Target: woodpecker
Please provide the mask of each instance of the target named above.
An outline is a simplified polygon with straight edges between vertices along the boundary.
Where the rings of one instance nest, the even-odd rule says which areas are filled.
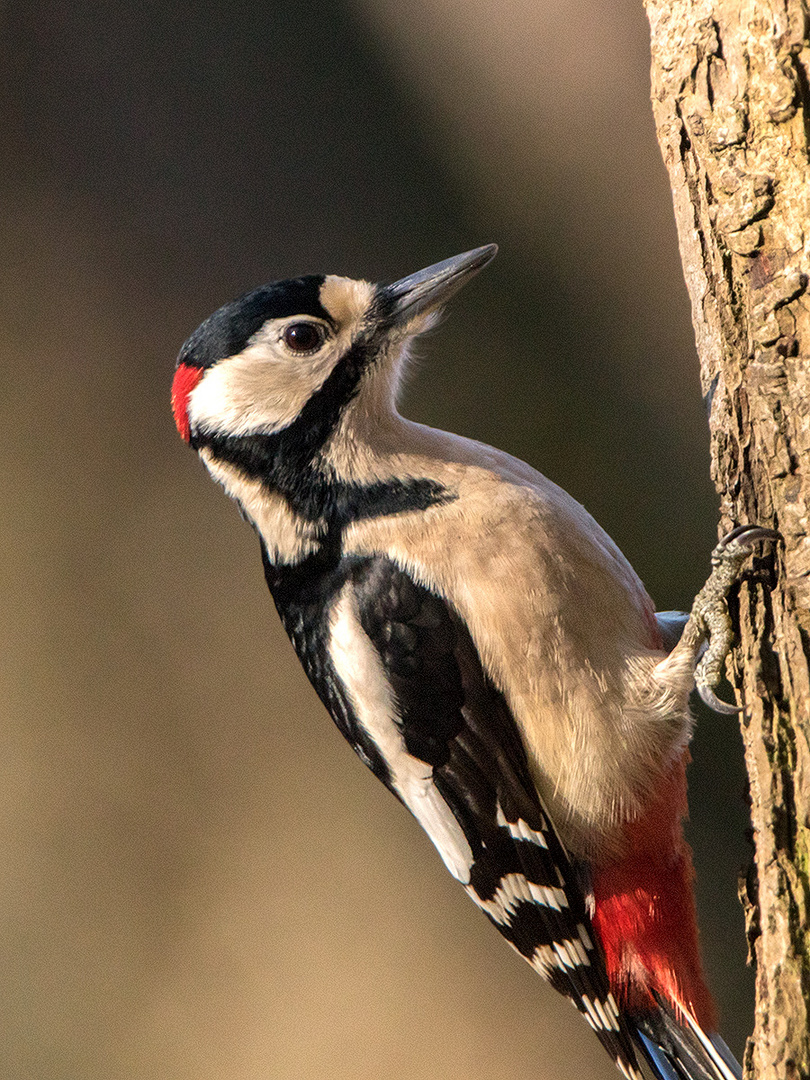
[[[533,468],[499,450],[403,419],[395,404],[413,339],[434,324],[439,310],[498,250],[489,244],[384,286],[333,275],[313,275],[267,284],[221,307],[190,336],[179,352],[172,393],[175,425],[258,534],[267,584],[287,633],[317,694],[356,753],[424,827],[448,869],[514,949],[578,1009],[626,1078],[641,1080],[642,1068],[661,1080],[734,1080],[741,1069],[716,1031],[715,1009],[701,972],[689,850],[681,831],[686,808],[685,770],[692,723],[688,700],[705,637],[715,670],[728,646],[728,613],[657,613],[642,584],[613,541],[575,500]],[[715,550],[711,595],[725,594],[754,542],[772,537],[767,530],[744,526]],[[712,683],[697,667],[704,698],[720,708]]]

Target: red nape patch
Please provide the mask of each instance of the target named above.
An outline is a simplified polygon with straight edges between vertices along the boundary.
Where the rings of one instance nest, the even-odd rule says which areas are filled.
[[[681,821],[687,811],[685,769],[689,757],[688,751],[662,784],[660,794],[642,817],[626,826],[627,852],[620,860],[593,871],[595,911],[593,923],[604,950],[611,987],[620,1006],[630,1011],[645,1012],[655,1008],[652,992],[657,992],[679,1011],[688,1010],[706,1032],[716,1031],[716,1009],[702,976],[693,888],[694,874],[690,849],[683,838]]]
[[[175,373],[173,381],[171,398],[174,417],[177,428],[182,437],[187,443],[190,439],[190,427],[188,415],[188,398],[203,376],[204,369],[180,363]]]

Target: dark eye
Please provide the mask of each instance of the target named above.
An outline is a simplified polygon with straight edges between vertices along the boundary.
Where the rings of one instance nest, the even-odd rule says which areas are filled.
[[[324,342],[326,335],[324,328],[319,323],[305,322],[299,322],[288,325],[283,333],[283,340],[285,344],[291,351],[303,354],[316,351]]]

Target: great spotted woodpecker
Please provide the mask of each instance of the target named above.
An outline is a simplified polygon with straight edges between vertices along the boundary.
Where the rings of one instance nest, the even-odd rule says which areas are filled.
[[[701,974],[692,886],[692,862],[680,825],[686,809],[685,765],[692,724],[688,702],[702,639],[710,634],[713,669],[727,647],[727,614],[707,621],[699,604],[691,616],[656,612],[640,581],[617,547],[578,502],[526,464],[487,446],[411,422],[398,415],[396,401],[411,339],[432,324],[438,307],[494,256],[493,244],[442,262],[387,286],[322,274],[268,284],[220,308],[191,335],[180,352],[172,389],[176,426],[258,532],[268,587],[306,673],[344,736],[362,759],[426,829],[448,869],[511,945],[581,1012],[626,1077],[640,1080],[642,1065],[661,1080],[733,1080],[740,1069],[716,1031],[714,1006]],[[717,549],[710,592],[726,592],[752,544],[769,536],[758,528],[741,528]],[[715,705],[710,676],[698,678],[704,696]]]

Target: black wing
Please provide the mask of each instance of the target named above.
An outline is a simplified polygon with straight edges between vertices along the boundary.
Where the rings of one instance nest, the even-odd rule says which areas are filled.
[[[465,624],[449,605],[384,557],[344,560],[326,576],[284,574],[265,568],[279,611],[309,676],[342,731],[369,766],[415,814],[469,894],[509,943],[546,979],[578,1008],[626,1077],[641,1080],[630,1034],[610,991],[604,961],[590,923],[579,873],[564,850],[531,780],[521,739],[504,697],[489,680]],[[353,618],[357,664],[339,664],[335,626]],[[424,776],[424,799],[432,804],[425,814],[405,779],[405,773]],[[390,697],[381,717],[363,716],[363,706],[379,699],[382,682]],[[362,680],[376,680],[378,694],[366,693]],[[372,650],[373,665],[362,651]]]
[[[432,766],[433,782],[463,831],[473,854],[467,891],[508,942],[583,1013],[612,1057],[621,1060],[627,1069],[637,1066],[632,1044],[612,997],[603,960],[593,934],[579,875],[562,847],[531,780],[521,739],[504,698],[484,673],[478,653],[462,620],[442,599],[416,583],[389,559],[377,558],[355,566],[352,576],[362,628],[377,649],[398,702],[401,732],[408,752]]]

